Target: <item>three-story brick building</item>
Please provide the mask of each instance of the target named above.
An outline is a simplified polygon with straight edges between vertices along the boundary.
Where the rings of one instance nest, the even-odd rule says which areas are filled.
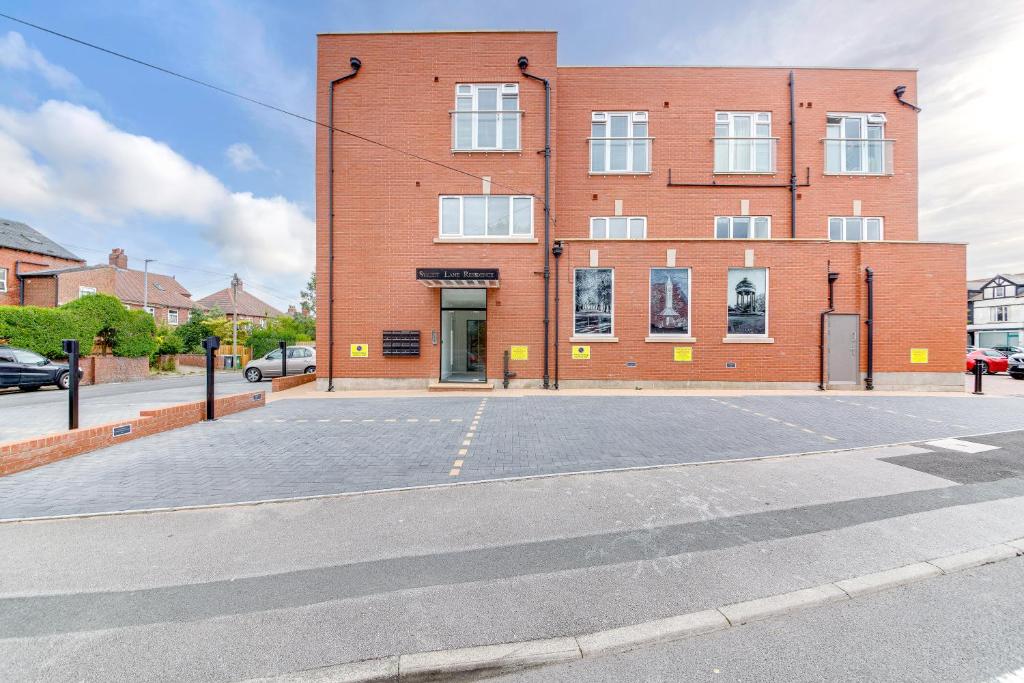
[[[320,35],[318,45],[318,119],[336,128],[320,127],[317,142],[317,258],[321,386],[425,386],[429,383],[502,381],[506,352],[513,386],[852,386],[961,389],[965,314],[965,245],[918,241],[916,71],[895,69],[688,67],[559,67],[554,32],[442,32]],[[550,187],[545,193],[545,121],[550,125]],[[545,230],[545,197],[551,220]]]

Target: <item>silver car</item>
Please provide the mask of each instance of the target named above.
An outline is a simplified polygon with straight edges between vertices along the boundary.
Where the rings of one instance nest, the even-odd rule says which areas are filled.
[[[244,367],[244,377],[250,382],[258,382],[264,378],[281,376],[282,362],[281,351],[278,347],[261,358],[252,360]],[[304,346],[288,346],[287,350],[287,371],[288,375],[316,373],[316,362],[315,349]]]

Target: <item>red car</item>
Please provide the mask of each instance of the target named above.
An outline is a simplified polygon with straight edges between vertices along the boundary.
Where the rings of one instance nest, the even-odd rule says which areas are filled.
[[[967,354],[966,359],[966,372],[973,372],[976,364],[980,365],[984,374],[994,374],[1000,372],[1006,372],[1008,369],[1009,359],[1001,353],[993,349],[985,348],[979,348]]]

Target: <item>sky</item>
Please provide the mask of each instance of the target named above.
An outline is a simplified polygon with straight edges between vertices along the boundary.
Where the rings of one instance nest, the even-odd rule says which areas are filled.
[[[315,37],[318,32],[486,28],[539,28],[559,30],[559,63],[605,65],[670,64],[915,67],[919,69],[920,239],[968,242],[968,277],[977,279],[995,272],[1024,272],[1024,138],[1011,123],[1024,111],[1024,91],[1018,70],[1024,62],[1024,3],[1020,0],[861,0],[855,3],[828,0],[567,2],[480,3],[457,0],[410,2],[262,2],[258,0],[68,1],[0,0],[0,11],[312,117],[314,109]],[[28,222],[91,263],[103,262],[112,247],[124,247],[134,268],[150,257],[153,271],[175,275],[198,298],[225,287],[236,271],[251,292],[282,309],[294,302],[314,266],[314,126],[0,18],[0,216]]]

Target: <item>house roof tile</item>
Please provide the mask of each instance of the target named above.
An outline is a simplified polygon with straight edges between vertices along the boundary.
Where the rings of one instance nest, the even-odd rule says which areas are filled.
[[[83,261],[83,260],[30,226],[26,224],[8,219],[0,218],[0,247],[32,253],[40,254],[68,260]]]

